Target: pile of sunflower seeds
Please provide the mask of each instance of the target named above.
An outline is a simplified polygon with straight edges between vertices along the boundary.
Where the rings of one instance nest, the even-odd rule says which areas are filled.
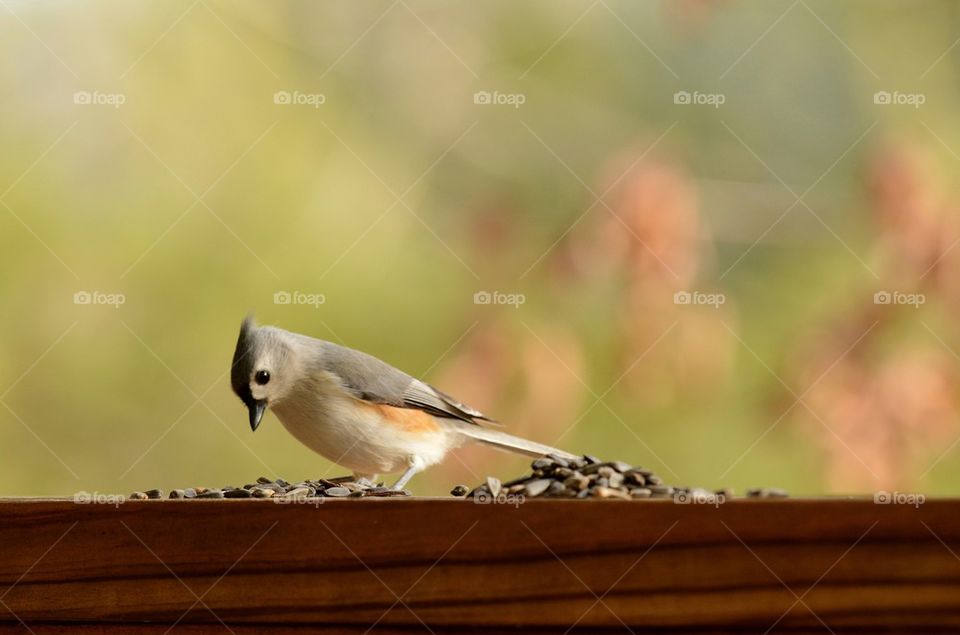
[[[351,476],[326,479],[306,480],[294,483],[290,483],[281,478],[274,479],[259,477],[255,483],[248,483],[241,487],[227,486],[219,488],[194,487],[183,489],[175,489],[169,492],[169,499],[231,499],[250,498],[273,499],[279,502],[300,501],[318,498],[351,498],[409,496],[407,490],[394,490],[383,486],[383,483],[372,483],[364,479],[356,480]],[[134,500],[159,499],[165,497],[162,489],[133,492],[128,498]]]
[[[460,485],[451,492],[454,496],[464,496],[485,502],[503,497],[552,498],[665,499],[673,499],[678,502],[722,502],[732,497],[734,493],[728,489],[712,491],[701,488],[682,487],[666,485],[660,477],[651,470],[641,467],[636,467],[621,461],[602,461],[588,454],[578,459],[568,459],[554,455],[548,455],[531,462],[532,474],[505,482],[491,476],[482,484],[468,492]],[[748,489],[747,498],[771,498],[786,497],[788,492],[774,488]]]

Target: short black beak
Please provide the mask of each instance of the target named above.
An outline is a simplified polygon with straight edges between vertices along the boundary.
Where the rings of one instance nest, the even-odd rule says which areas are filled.
[[[260,424],[262,418],[267,406],[266,400],[252,400],[248,406],[249,410],[249,419],[251,430],[255,432]]]

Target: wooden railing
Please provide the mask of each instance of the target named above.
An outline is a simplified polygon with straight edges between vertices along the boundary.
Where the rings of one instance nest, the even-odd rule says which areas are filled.
[[[279,504],[266,500],[124,502],[116,506],[53,500],[0,500],[0,631],[73,632],[82,625],[94,632],[165,632],[173,625],[188,632],[263,632],[268,626],[310,633],[325,625],[332,632],[464,632],[469,631],[564,632],[572,626],[581,631],[762,632],[960,632],[960,500],[929,500],[921,505],[877,504],[868,499],[732,501],[716,506],[665,501],[533,500],[517,505],[414,499],[327,500],[321,504]]]

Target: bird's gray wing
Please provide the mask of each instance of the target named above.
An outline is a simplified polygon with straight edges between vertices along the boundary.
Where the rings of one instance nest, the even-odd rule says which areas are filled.
[[[420,409],[434,416],[459,419],[471,423],[476,423],[476,419],[494,421],[477,410],[462,403],[433,387],[368,354],[328,342],[322,342],[324,348],[322,356],[324,369],[339,377],[345,388],[358,398],[375,403],[380,403],[399,407]]]
[[[417,379],[414,379],[404,392],[404,403],[411,407],[417,407],[437,416],[454,417],[472,423],[476,423],[475,418],[490,422],[496,422],[474,408],[460,402],[443,392]]]

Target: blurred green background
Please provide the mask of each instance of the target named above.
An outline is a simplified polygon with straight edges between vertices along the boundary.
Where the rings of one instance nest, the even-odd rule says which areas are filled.
[[[456,3],[429,1],[44,3],[3,0],[0,17],[5,62],[0,69],[0,248],[3,254],[0,413],[0,495],[47,495],[248,483],[260,474],[296,479],[344,473],[298,444],[270,414],[254,436],[228,383],[239,320],[252,309],[259,320],[365,350],[437,385],[541,442],[652,467],[670,483],[716,487],[782,486],[796,495],[900,489],[953,494],[960,472],[958,409],[958,213],[960,6],[947,1],[560,1]],[[415,493],[442,494],[455,484],[519,475],[526,460],[469,447],[412,482]]]

